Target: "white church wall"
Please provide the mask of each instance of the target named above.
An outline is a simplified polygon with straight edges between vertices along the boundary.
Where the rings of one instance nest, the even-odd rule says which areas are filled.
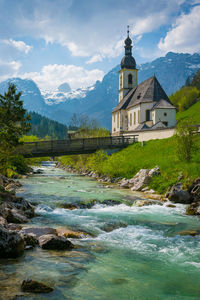
[[[141,103],[141,123],[145,122],[146,120],[146,110],[150,110],[151,110],[153,106],[155,103],[156,102],[152,102],[150,103]],[[150,120],[152,120],[152,112],[150,111]]]
[[[137,135],[137,139],[139,142],[152,140],[155,139],[162,139],[172,137],[175,133],[175,128],[169,128],[165,129],[150,130],[134,131],[124,134],[124,136],[128,136]]]
[[[153,115],[154,123],[155,124],[160,121],[165,122],[167,122],[167,127],[174,127],[176,124],[176,109],[172,109],[168,108],[164,109],[165,108],[161,109],[161,108],[159,109],[155,109],[155,111],[153,111]]]
[[[138,126],[140,123],[140,105],[136,105],[138,106],[135,106],[131,108],[127,111],[128,119],[128,130],[133,130],[138,127]]]

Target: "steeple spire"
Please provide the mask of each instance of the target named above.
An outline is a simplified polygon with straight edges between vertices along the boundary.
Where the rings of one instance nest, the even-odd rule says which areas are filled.
[[[134,69],[136,68],[136,64],[135,60],[132,55],[132,41],[130,37],[129,36],[129,25],[127,25],[127,37],[124,42],[125,42],[125,47],[124,45],[125,51],[125,55],[121,62],[121,68]]]
[[[129,37],[129,25],[127,25],[127,37]]]

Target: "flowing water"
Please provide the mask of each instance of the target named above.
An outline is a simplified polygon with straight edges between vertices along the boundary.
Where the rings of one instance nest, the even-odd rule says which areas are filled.
[[[129,191],[117,189],[109,189],[89,178],[69,173],[51,166],[43,167],[44,174],[34,175],[26,179],[22,180],[23,186],[17,193],[36,205],[38,216],[32,219],[28,226],[66,227],[77,230],[81,230],[91,233],[93,236],[78,240],[70,239],[77,247],[71,251],[46,251],[39,248],[30,251],[26,251],[23,257],[0,262],[0,299],[9,299],[8,295],[18,294],[15,299],[52,299],[61,300],[65,299],[78,300],[142,300],[173,299],[177,300],[188,299],[200,299],[200,237],[181,236],[177,233],[184,230],[200,229],[199,218],[184,215],[185,208],[182,204],[174,208],[156,205],[139,207],[123,204],[112,206],[96,204],[92,209],[79,209],[71,210],[59,208],[63,203],[87,202],[94,199],[99,200],[122,200],[129,203],[140,196]],[[56,289],[51,294],[35,295],[28,294],[20,297],[19,286],[24,278],[30,278],[47,283]]]

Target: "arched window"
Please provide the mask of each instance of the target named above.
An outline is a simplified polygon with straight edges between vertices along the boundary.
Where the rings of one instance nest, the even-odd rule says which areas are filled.
[[[148,108],[146,111],[146,121],[150,121],[150,110]]]
[[[132,74],[129,74],[128,77],[128,84],[132,84]]]

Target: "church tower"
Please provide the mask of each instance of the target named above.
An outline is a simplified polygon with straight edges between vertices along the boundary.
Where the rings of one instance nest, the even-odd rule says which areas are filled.
[[[136,64],[135,60],[132,55],[132,41],[129,36],[129,27],[128,25],[127,33],[127,37],[125,40],[125,44],[124,49],[125,47],[125,56],[122,58],[121,63],[121,69],[119,72],[119,102],[123,99],[126,94],[131,90],[129,89],[135,88],[138,84],[138,80],[137,75],[138,69],[136,69]]]

